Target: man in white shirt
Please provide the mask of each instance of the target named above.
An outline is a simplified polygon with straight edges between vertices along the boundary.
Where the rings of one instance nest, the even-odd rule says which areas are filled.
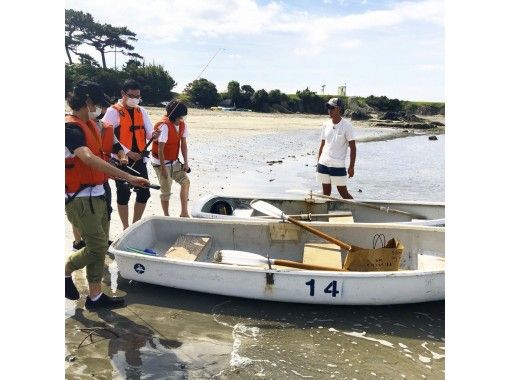
[[[347,189],[347,173],[350,178],[354,176],[354,169],[356,157],[356,146],[354,138],[353,128],[350,122],[342,118],[345,108],[340,98],[332,98],[326,104],[329,116],[332,119],[322,125],[321,134],[321,139],[318,156],[317,173],[317,181],[321,183],[324,195],[331,195],[332,186],[336,186],[340,195],[345,199],[353,199]],[[347,171],[345,163],[348,148],[350,148],[350,162]]]
[[[124,82],[121,93],[122,97],[118,103],[109,107],[104,116],[102,121],[113,126],[115,134],[120,143],[123,147],[129,159],[129,164],[135,170],[139,172],[141,177],[148,179],[148,175],[146,163],[148,159],[145,155],[144,149],[148,138],[158,139],[159,135],[159,131],[154,131],[153,127],[146,110],[138,105],[140,101],[140,84],[130,78]],[[129,215],[128,204],[131,194],[131,190],[124,181],[115,181],[117,193],[117,207],[124,230],[129,226]],[[133,219],[133,223],[141,219],[150,195],[149,188],[136,189],[136,201],[134,206]],[[121,169],[126,171],[129,169]]]

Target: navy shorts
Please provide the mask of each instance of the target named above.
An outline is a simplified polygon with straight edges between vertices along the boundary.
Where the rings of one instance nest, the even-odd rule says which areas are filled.
[[[345,167],[329,167],[318,163],[317,168],[317,176],[316,174],[317,181],[323,184],[330,184],[333,186],[346,186],[347,182],[347,172]]]

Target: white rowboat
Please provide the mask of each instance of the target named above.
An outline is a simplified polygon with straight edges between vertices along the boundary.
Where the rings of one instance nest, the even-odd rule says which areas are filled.
[[[398,223],[435,226],[445,226],[445,203],[433,202],[387,201],[364,200],[360,202],[356,201],[348,203],[325,199],[314,195],[281,197],[268,197],[260,198],[248,196],[243,197],[224,195],[208,195],[198,199],[193,206],[191,214],[194,218],[237,220],[266,217],[250,207],[250,202],[256,199],[260,199],[277,207],[287,214],[297,216],[310,221],[325,221],[344,223],[348,221],[359,223]],[[393,210],[402,212],[392,212]]]
[[[314,228],[356,246],[372,248],[375,236],[383,234],[386,239],[396,238],[405,244],[399,271],[362,272],[297,269],[278,266],[269,268],[267,264],[247,265],[241,261],[236,265],[214,262],[214,256],[224,249],[231,255],[237,251],[251,252],[264,257],[301,262],[312,262],[322,264],[326,258],[335,265],[341,265],[345,253],[295,225],[278,221],[258,220],[237,221],[175,218],[154,216],[142,220],[129,227],[110,247],[109,251],[115,255],[121,276],[127,279],[181,289],[230,296],[271,301],[339,305],[377,305],[411,303],[444,300],[445,286],[444,227],[435,227],[382,224],[335,224],[318,222],[313,224]],[[132,248],[140,250],[148,249],[157,252],[156,256],[135,252]]]

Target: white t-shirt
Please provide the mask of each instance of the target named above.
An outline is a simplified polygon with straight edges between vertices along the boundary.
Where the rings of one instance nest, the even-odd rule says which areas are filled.
[[[120,116],[118,111],[114,107],[109,107],[101,121],[111,124],[115,130],[120,124]],[[153,131],[153,127],[147,112],[144,108],[140,107],[139,108],[142,114],[145,132],[148,139],[152,136]],[[123,146],[126,153],[130,150]],[[118,159],[117,155],[112,153],[112,156]],[[148,160],[145,156],[144,158],[144,164]],[[118,103],[123,103],[120,99]]]
[[[320,140],[325,140],[325,144],[322,151],[319,161],[320,164],[330,167],[346,167],[345,162],[349,141],[354,141],[354,134],[352,124],[345,119],[343,117],[339,123],[335,124],[330,120],[322,125]]]
[[[165,143],[168,141],[168,127],[166,123],[162,123],[160,127],[161,132],[159,137],[158,142]],[[161,164],[159,159],[155,157],[151,154],[150,157],[153,164],[159,165]],[[188,135],[188,127],[186,123],[184,123],[184,131],[182,137],[187,139]],[[172,123],[178,135],[179,130],[179,126]],[[169,164],[173,161],[165,159],[165,164]]]

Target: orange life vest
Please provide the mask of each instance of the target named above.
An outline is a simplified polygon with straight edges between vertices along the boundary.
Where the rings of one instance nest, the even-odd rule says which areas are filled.
[[[103,158],[108,162],[110,158],[110,154],[113,152],[114,130],[112,125],[105,123],[103,123],[102,132],[101,130],[102,148],[103,152],[105,156]]]
[[[103,125],[101,131],[102,148],[103,154],[103,159],[108,162],[110,161],[111,156],[110,156],[113,151],[114,133],[114,129],[112,125],[103,122]],[[105,174],[105,181],[112,177]]]
[[[179,154],[180,146],[181,139],[184,133],[185,129],[185,125],[182,121],[179,123],[178,132],[176,131],[173,123],[165,116],[162,120],[155,124],[155,128],[159,129],[162,124],[166,124],[168,129],[168,137],[166,142],[164,146],[164,156],[165,160],[169,160],[173,161],[177,160]],[[158,158],[158,142],[154,141],[152,145],[152,155],[156,158]]]
[[[74,193],[83,187],[90,186],[100,185],[104,183],[106,179],[105,175],[103,172],[96,170],[85,164],[77,157],[76,156],[65,159],[65,193]],[[95,122],[89,119],[86,123],[76,116],[70,115],[65,116],[65,123],[69,123],[78,126],[84,134],[86,146],[90,149],[93,154],[101,158],[103,157],[102,144],[101,138]]]
[[[137,105],[134,109],[134,120],[132,120],[128,111],[121,103],[115,103],[112,107],[118,111],[120,120],[119,126],[116,130],[116,134],[120,143],[130,150],[132,150],[133,132],[137,143],[136,144],[140,152],[142,152],[145,145],[146,137],[142,112]]]

